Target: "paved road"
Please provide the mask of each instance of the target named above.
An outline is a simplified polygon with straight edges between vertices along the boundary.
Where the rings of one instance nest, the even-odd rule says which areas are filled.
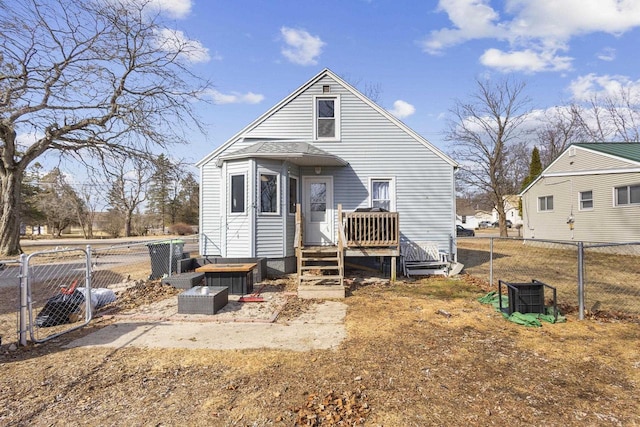
[[[25,248],[36,248],[40,246],[46,251],[53,247],[85,249],[86,245],[91,245],[94,253],[92,260],[95,270],[106,269],[150,262],[150,256],[149,251],[144,242],[121,239],[97,239],[91,240],[68,239],[22,241],[21,245]],[[85,269],[86,264],[81,251],[65,252],[75,256],[64,259],[52,260],[47,263],[37,263],[43,261],[36,256],[33,263],[30,263],[30,275],[35,278],[42,279],[53,279],[77,274]],[[0,272],[0,287],[18,286],[19,282],[19,271],[18,264],[14,262],[16,258],[5,263],[6,268]],[[198,244],[189,238],[184,244],[183,252],[198,253]],[[126,251],[129,247],[132,251]]]

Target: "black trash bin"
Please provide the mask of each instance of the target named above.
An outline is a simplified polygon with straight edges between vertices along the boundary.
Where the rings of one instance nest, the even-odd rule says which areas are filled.
[[[151,279],[156,279],[177,271],[177,261],[183,258],[184,240],[169,240],[167,241],[154,242],[146,244],[148,245],[151,262],[151,273],[149,277]]]

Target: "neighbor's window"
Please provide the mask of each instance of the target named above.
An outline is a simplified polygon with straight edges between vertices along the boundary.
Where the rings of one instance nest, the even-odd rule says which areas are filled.
[[[278,213],[278,177],[276,174],[260,173],[260,213]]]
[[[381,208],[391,212],[392,208],[391,181],[387,179],[385,180],[371,180],[371,207],[376,208]]]
[[[538,198],[538,205],[539,211],[552,211],[553,209],[553,196],[544,196]]]
[[[616,205],[625,205],[640,204],[640,185],[635,185],[631,186],[615,187]]]
[[[339,98],[335,97],[318,97],[315,99],[316,133],[316,139],[339,139]]]
[[[580,210],[588,210],[593,209],[593,192],[591,191],[583,191],[585,192],[580,192]]]
[[[231,175],[231,190],[230,194],[231,198],[230,204],[231,208],[231,213],[245,213],[245,175]]]
[[[289,214],[296,214],[296,206],[298,202],[298,179],[294,177],[289,177]]]

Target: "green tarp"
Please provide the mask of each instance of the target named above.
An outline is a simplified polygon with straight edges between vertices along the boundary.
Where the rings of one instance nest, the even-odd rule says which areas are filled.
[[[478,298],[478,301],[485,304],[490,304],[508,320],[521,325],[536,327],[542,326],[540,320],[552,323],[566,322],[566,318],[562,316],[558,313],[557,319],[553,316],[553,307],[546,307],[547,314],[533,313],[523,313],[515,312],[510,315],[500,311],[500,297],[502,300],[502,307],[508,307],[509,303],[507,295],[498,295],[497,291],[493,291],[482,297]]]

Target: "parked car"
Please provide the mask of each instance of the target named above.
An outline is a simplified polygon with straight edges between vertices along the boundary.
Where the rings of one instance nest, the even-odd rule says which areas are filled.
[[[456,233],[457,237],[471,237],[475,236],[475,234],[474,230],[469,229],[465,228],[460,225],[456,225]]]
[[[512,228],[512,224],[511,220],[508,220],[507,218],[506,223],[507,228]],[[499,226],[499,221],[497,221],[492,224],[493,227],[498,228]]]
[[[492,226],[492,223],[489,221],[481,221],[478,226],[481,230],[482,229],[488,228]]]

